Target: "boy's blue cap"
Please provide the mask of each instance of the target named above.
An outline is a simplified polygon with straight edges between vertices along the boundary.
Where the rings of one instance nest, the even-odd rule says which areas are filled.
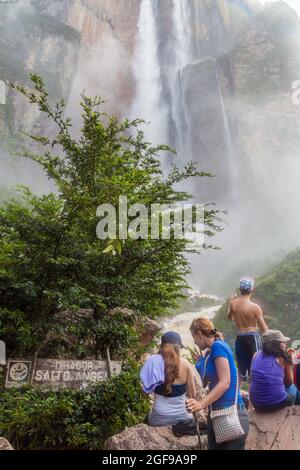
[[[240,281],[240,290],[247,292],[249,292],[249,293],[254,289],[255,285],[255,280],[252,278],[242,278]]]
[[[168,343],[169,344],[179,344],[182,348],[183,346],[181,336],[176,332],[172,331],[168,331],[162,336],[161,341],[162,344]]]

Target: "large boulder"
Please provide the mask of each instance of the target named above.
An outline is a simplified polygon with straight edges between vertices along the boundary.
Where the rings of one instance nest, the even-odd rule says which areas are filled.
[[[142,424],[126,429],[121,433],[110,438],[105,442],[105,450],[199,450],[198,436],[183,436],[179,438],[175,437],[171,427],[161,427],[157,428]],[[201,440],[203,449],[207,449],[207,438],[202,435]]]
[[[250,429],[246,445],[247,450],[300,450],[300,407],[292,407],[286,408],[277,412],[267,414],[254,411],[249,412]]]
[[[0,451],[5,450],[14,450],[10,443],[5,438],[1,437],[0,438]]]
[[[142,317],[142,319],[141,317],[137,323],[136,328],[136,329],[138,333],[140,341],[144,347],[148,346],[150,344],[161,329],[161,327],[160,323],[154,320],[147,317]]]

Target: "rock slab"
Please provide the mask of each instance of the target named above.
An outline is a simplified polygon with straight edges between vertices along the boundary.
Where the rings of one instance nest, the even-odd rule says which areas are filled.
[[[246,444],[246,448],[249,450],[300,450],[300,406],[294,406],[269,414],[252,411],[249,413],[250,429]]]
[[[142,424],[126,429],[121,433],[110,438],[105,442],[105,450],[199,450],[198,436],[183,436],[179,438],[175,437],[171,427],[161,427],[157,428]],[[203,450],[207,448],[207,438],[203,436],[201,438]]]
[[[0,451],[5,450],[14,450],[10,443],[5,438],[1,437],[0,438]]]

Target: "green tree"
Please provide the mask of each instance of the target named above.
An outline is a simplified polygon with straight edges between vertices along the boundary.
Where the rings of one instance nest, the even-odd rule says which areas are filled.
[[[185,286],[189,265],[185,254],[194,251],[187,239],[151,240],[99,240],[96,235],[97,218],[96,211],[99,204],[110,203],[119,209],[119,197],[126,194],[129,204],[143,204],[150,208],[151,204],[167,204],[191,200],[191,194],[174,189],[174,184],[192,177],[210,177],[191,163],[181,170],[175,166],[167,178],[163,176],[159,154],[172,151],[165,145],[154,147],[146,141],[140,127],[141,120],[120,120],[101,112],[102,100],[98,97],[92,98],[82,95],[81,105],[83,123],[80,136],[77,140],[73,137],[71,120],[64,117],[66,104],[62,101],[52,107],[43,80],[36,75],[31,75],[33,90],[10,83],[13,88],[21,93],[49,117],[59,131],[52,139],[41,135],[30,135],[36,150],[24,151],[25,156],[39,163],[56,186],[57,192],[41,196],[34,195],[28,188],[21,188],[22,200],[11,200],[0,208],[0,296],[1,300],[0,323],[0,336],[6,340],[10,353],[34,353],[42,342],[50,336],[63,343],[68,332],[78,339],[76,354],[86,354],[86,340],[93,335],[96,354],[103,351],[103,331],[106,338],[105,347],[129,347],[129,340],[133,337],[132,320],[121,319],[112,321],[109,312],[116,307],[132,308],[137,317],[143,315],[154,317],[161,315],[166,309],[175,306]],[[221,229],[219,211],[213,207],[207,207],[205,213],[205,232],[208,237]],[[92,309],[93,316],[78,316],[79,309]],[[65,310],[73,312],[73,320],[64,321]]]

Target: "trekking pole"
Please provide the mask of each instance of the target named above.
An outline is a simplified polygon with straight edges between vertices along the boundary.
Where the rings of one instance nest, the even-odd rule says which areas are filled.
[[[200,450],[204,450],[202,448],[202,444],[200,432],[198,420],[196,416],[196,412],[194,412],[193,415],[195,420],[197,433],[198,437],[199,446]]]

